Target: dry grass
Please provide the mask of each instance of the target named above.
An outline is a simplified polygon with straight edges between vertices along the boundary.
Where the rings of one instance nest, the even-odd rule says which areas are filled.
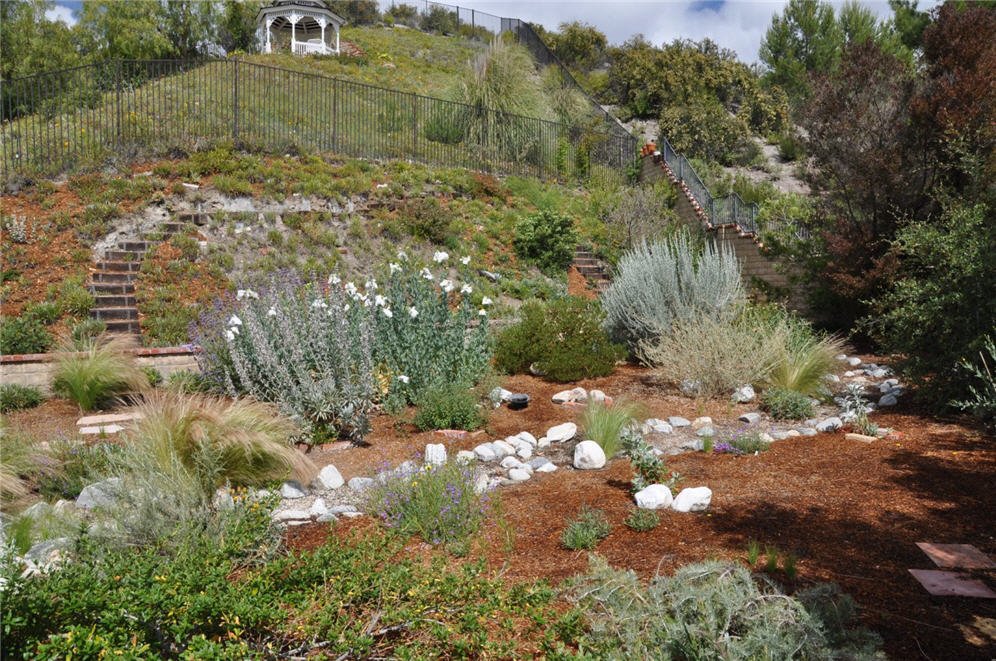
[[[56,360],[55,375],[52,388],[56,394],[71,400],[78,404],[83,411],[90,411],[104,405],[123,393],[143,390],[149,386],[148,378],[138,365],[133,355],[126,351],[136,345],[135,338],[123,335],[115,336],[104,334],[88,341],[83,351],[78,351],[74,342],[68,338],[61,340],[58,351],[62,354]]]

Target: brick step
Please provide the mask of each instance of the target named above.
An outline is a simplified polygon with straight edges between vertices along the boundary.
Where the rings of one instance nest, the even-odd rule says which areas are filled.
[[[122,283],[92,282],[89,287],[92,293],[99,297],[103,295],[129,295],[134,293],[135,289],[135,285],[131,283],[126,284]]]
[[[141,264],[137,261],[133,262],[115,261],[99,261],[96,265],[99,270],[114,272],[137,272],[140,268]]]
[[[155,246],[160,242],[156,241],[146,241],[142,240],[140,241],[122,241],[118,243],[118,248],[127,251],[134,251],[142,253]]]
[[[145,253],[136,251],[115,249],[106,251],[104,255],[104,259],[114,261],[137,262],[141,262],[144,254]]]
[[[91,279],[94,284],[100,283],[121,284],[129,284],[134,283],[138,276],[138,272],[114,271],[107,271],[99,270],[91,273]]]
[[[108,309],[125,307],[134,308],[136,305],[136,300],[133,295],[117,294],[100,294],[95,297],[94,309]]]
[[[90,315],[92,318],[104,321],[121,320],[138,320],[138,312],[136,308],[132,307],[112,307],[110,308],[92,308]]]
[[[104,323],[106,323],[107,331],[113,333],[133,333],[138,334],[140,331],[139,321],[135,320],[109,320]]]

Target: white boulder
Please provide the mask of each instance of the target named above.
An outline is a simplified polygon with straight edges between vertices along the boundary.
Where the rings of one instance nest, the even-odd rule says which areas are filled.
[[[596,469],[604,467],[606,463],[606,457],[604,451],[598,443],[590,440],[584,440],[575,447],[573,463],[574,467],[581,470]]]
[[[635,493],[635,500],[638,508],[655,510],[670,507],[673,501],[673,496],[670,490],[666,485],[658,484],[653,484]]]
[[[113,477],[87,486],[82,489],[76,500],[76,507],[84,509],[90,509],[100,507],[108,507],[114,504],[117,500],[121,486],[121,478]]]
[[[525,470],[521,468],[514,468],[508,471],[509,480],[510,479],[516,482],[523,482],[527,480],[531,477],[531,474]]]
[[[690,512],[703,511],[708,508],[711,502],[712,491],[708,487],[684,488],[674,499],[671,506],[675,511],[682,512]]]
[[[295,499],[304,497],[307,495],[307,491],[298,481],[285,481],[281,486],[280,493],[283,498],[288,499]]]
[[[320,490],[330,490],[339,488],[345,483],[343,477],[335,466],[330,464],[322,468],[312,483],[314,487]]]
[[[493,447],[491,443],[484,443],[474,448],[473,452],[480,461],[485,462],[490,462],[498,459],[498,454]]]
[[[444,444],[427,444],[425,447],[425,452],[424,459],[426,464],[433,465],[440,465],[446,463],[447,459],[447,453]]]
[[[577,432],[577,424],[568,422],[549,428],[544,436],[550,442],[564,442],[574,438]]]
[[[746,384],[735,391],[732,396],[732,400],[737,403],[747,403],[755,400],[756,394],[753,388],[750,384]]]

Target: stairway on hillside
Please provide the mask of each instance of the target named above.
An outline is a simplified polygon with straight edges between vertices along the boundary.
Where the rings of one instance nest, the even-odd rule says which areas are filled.
[[[155,247],[164,240],[181,230],[191,214],[179,214],[173,221],[161,224],[155,232],[147,232],[138,240],[120,240],[115,249],[107,250],[91,271],[89,289],[95,297],[95,304],[90,313],[90,318],[105,322],[109,333],[140,333],[138,309],[135,294],[135,286],[142,260],[147,251]]]
[[[588,282],[590,287],[599,294],[605,291],[611,284],[611,280],[608,267],[601,260],[597,259],[588,247],[577,246],[573,265],[580,274],[585,277]]]

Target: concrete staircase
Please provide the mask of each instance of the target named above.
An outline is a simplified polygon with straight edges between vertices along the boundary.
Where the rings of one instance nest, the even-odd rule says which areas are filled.
[[[610,273],[608,268],[602,261],[597,259],[593,253],[587,247],[577,246],[573,265],[578,272],[586,278],[590,287],[596,292],[600,294],[608,288],[611,283]]]
[[[89,291],[95,296],[95,304],[90,313],[90,318],[105,322],[109,333],[140,333],[138,309],[135,294],[135,286],[142,260],[146,252],[182,229],[185,219],[182,214],[172,221],[162,224],[155,233],[147,233],[139,240],[120,240],[115,249],[106,251],[102,260],[97,262],[90,275]]]

